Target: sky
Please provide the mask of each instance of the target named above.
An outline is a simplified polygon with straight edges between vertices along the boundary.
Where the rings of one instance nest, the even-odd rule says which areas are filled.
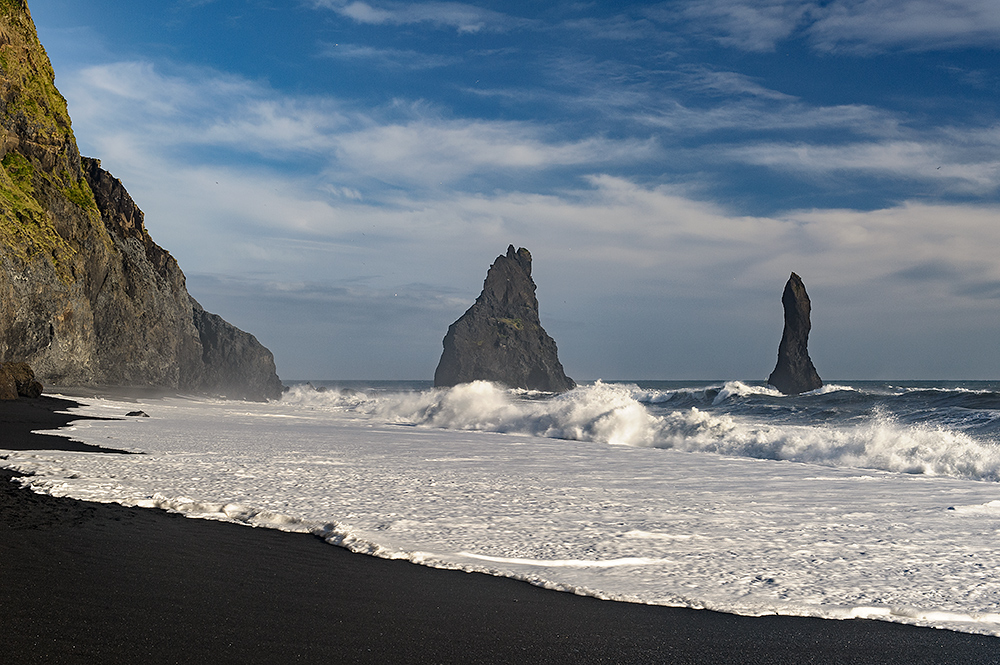
[[[802,277],[812,301],[810,354],[823,379],[1000,379],[1000,57],[1000,4],[993,0],[694,0],[659,2],[401,2],[374,0],[27,0],[70,112],[80,149],[121,180],[141,208],[152,237],[179,260],[194,298],[272,349],[281,379],[431,379],[447,329],[477,298],[489,265],[511,244],[531,250],[542,324],[556,341],[566,373],[576,379],[765,379],[774,366],[782,328],[781,291],[792,270]]]

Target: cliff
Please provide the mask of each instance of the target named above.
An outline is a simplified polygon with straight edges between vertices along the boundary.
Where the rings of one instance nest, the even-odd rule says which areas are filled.
[[[512,244],[505,255],[499,256],[489,270],[481,294],[473,305],[450,327],[443,341],[444,350],[435,374],[434,386],[451,386],[476,380],[492,381],[511,387],[553,392],[571,390],[576,384],[566,376],[558,359],[556,344],[540,325],[536,288],[531,276],[531,256],[527,249],[521,248],[515,251]]]
[[[785,286],[782,297],[782,302],[784,313],[784,325],[782,338],[779,345],[777,365],[767,380],[769,384],[788,396],[819,389],[823,384],[808,354],[808,338],[811,327],[810,317],[811,303],[801,279],[794,271]]]
[[[99,161],[80,157],[65,102],[54,85],[54,71],[37,37],[25,0],[0,0],[0,279],[0,361],[27,361],[45,385],[155,386],[253,399],[277,398],[282,392],[271,354],[251,336],[214,317],[209,322],[187,292],[184,275],[171,254],[154,243],[145,228],[143,214],[119,181],[101,168]],[[233,353],[212,344],[228,344],[239,339],[239,350]],[[226,365],[228,358],[238,359],[234,365]]]

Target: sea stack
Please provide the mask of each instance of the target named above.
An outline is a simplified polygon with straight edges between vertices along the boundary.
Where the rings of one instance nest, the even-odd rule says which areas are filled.
[[[782,299],[784,314],[784,329],[778,352],[777,364],[767,383],[787,395],[795,395],[820,388],[823,384],[809,356],[807,347],[809,334],[811,327],[810,318],[811,304],[802,280],[796,273],[792,272],[783,292]]]
[[[531,277],[531,255],[525,247],[515,250],[512,244],[506,254],[498,257],[488,271],[482,292],[474,304],[450,327],[443,341],[444,350],[435,374],[434,383],[435,387],[446,387],[477,380],[493,381],[509,387],[550,392],[563,392],[575,387],[574,381],[566,376],[558,359],[555,341],[541,328],[536,295],[536,286]]]
[[[55,87],[52,66],[40,44],[25,0],[0,2],[0,361],[28,362],[40,381],[48,385],[151,386],[255,400],[279,399],[282,389],[271,353],[250,335],[203,311],[187,292],[185,276],[171,254],[154,242],[145,228],[143,214],[120,181],[102,168],[99,160],[81,158],[64,98]]]

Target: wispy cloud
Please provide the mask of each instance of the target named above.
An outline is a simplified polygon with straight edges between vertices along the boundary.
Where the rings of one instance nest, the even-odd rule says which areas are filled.
[[[602,341],[636,327],[635,301],[668,307],[667,298],[707,304],[688,308],[672,340],[683,348],[725,342],[727,326],[760,318],[761,303],[771,303],[790,269],[804,272],[823,328],[836,331],[837,321],[863,319],[873,331],[913,312],[972,312],[983,299],[997,297],[1000,272],[994,257],[1000,238],[998,207],[908,203],[877,210],[802,210],[751,217],[697,198],[685,189],[610,173],[614,163],[668,157],[655,144],[597,137],[569,141],[530,123],[441,118],[420,107],[360,111],[342,100],[283,96],[264,85],[191,68],[168,76],[147,65],[128,63],[84,70],[64,87],[87,152],[100,156],[146,211],[151,234],[176,255],[191,276],[191,290],[205,305],[253,331],[278,354],[280,370],[287,375],[315,368],[302,362],[303,348],[327,349],[344,344],[364,345],[365,362],[349,360],[358,354],[333,354],[326,376],[429,376],[447,326],[478,293],[486,264],[511,242],[531,248],[547,328],[559,338],[564,363],[594,377],[602,374]],[[582,176],[557,186],[464,189],[432,186],[434,178],[460,179],[471,173],[537,173],[570,165]],[[764,332],[740,332],[743,350],[714,350],[711,371],[757,372],[745,345],[758,345],[769,359],[774,341]],[[279,169],[264,157],[275,152],[283,161],[316,160],[315,169]],[[223,149],[261,156],[261,160],[216,161],[213,151]],[[876,155],[840,155],[844,169],[863,169]],[[850,349],[841,367],[862,367],[871,357]],[[883,166],[896,169],[920,151],[911,146]],[[601,311],[600,320],[581,320],[578,311]],[[407,187],[380,186],[378,178],[403,182]],[[811,163],[836,162],[836,155],[824,155]],[[673,377],[683,370],[683,359],[669,369]]]
[[[759,0],[751,2],[740,0],[697,0],[683,3],[671,2],[650,10],[652,16],[668,23],[687,22],[696,32],[725,46],[756,52],[772,51],[775,44],[791,36],[806,18],[809,11],[814,5],[790,0]]]
[[[462,62],[462,58],[455,56],[448,56],[424,53],[412,50],[373,47],[340,43],[328,43],[321,47],[320,56],[349,61],[367,62],[380,67],[386,67],[417,70],[422,69],[430,69],[452,65]]]
[[[809,38],[817,49],[831,51],[844,50],[865,52],[890,48],[902,48],[918,50],[933,50],[975,46],[1000,47],[1000,4],[989,0],[838,0],[814,10],[814,19],[807,31]]]
[[[454,185],[459,179],[484,172],[538,170],[563,166],[594,168],[611,163],[649,161],[663,155],[654,140],[618,140],[596,137],[574,141],[544,140],[544,133],[536,127],[523,123],[505,122],[419,120],[405,124],[383,125],[337,136],[337,148],[341,161],[367,174],[399,183],[430,185],[444,183]]]
[[[688,66],[680,68],[685,75],[687,88],[696,92],[705,92],[722,96],[747,96],[780,101],[786,101],[795,100],[794,96],[764,87],[758,80],[736,72],[713,70],[703,66]]]
[[[797,174],[813,176],[838,172],[855,174],[862,172],[888,177],[923,181],[937,193],[949,191],[962,193],[987,194],[1000,189],[1000,161],[993,155],[981,155],[982,144],[971,147],[965,141],[953,139],[946,143],[933,140],[917,141],[891,141],[822,145],[779,143],[770,143],[733,148],[727,152],[732,157],[752,164],[774,168]]]
[[[693,2],[668,2],[648,10],[650,16],[664,23],[685,24],[692,33],[729,47],[752,52],[773,51],[779,43],[794,37],[802,37],[816,50],[829,52],[840,51],[867,53],[891,49],[932,50],[977,46],[1000,47],[1000,5],[990,0],[834,0],[822,3],[793,0],[697,0]]]
[[[470,4],[454,2],[423,2],[419,3],[383,2],[374,4],[358,1],[328,0],[314,0],[314,5],[318,8],[326,8],[360,23],[400,25],[425,23],[438,27],[454,28],[460,33],[475,33],[483,31],[502,32],[526,25],[528,21]]]
[[[73,100],[74,115],[83,118],[104,113],[108,124],[124,128],[142,126],[146,129],[129,137],[138,146],[185,146],[224,145],[243,152],[280,158],[291,153],[329,151],[333,146],[327,138],[353,121],[339,103],[329,98],[306,97],[294,98],[277,95],[262,84],[210,70],[179,67],[169,73],[163,73],[149,62],[122,62],[85,68],[64,87]],[[93,134],[100,136],[115,132],[98,126]]]
[[[145,127],[128,141],[150,150],[215,147],[257,156],[264,160],[293,160],[305,154],[316,162],[318,170],[355,179],[364,177],[400,185],[436,186],[446,183],[455,187],[462,179],[484,174],[531,172],[566,166],[593,168],[611,164],[648,162],[662,156],[655,140],[593,136],[572,140],[562,139],[555,130],[524,122],[443,118],[424,105],[403,103],[380,109],[360,109],[345,101],[329,98],[281,96],[265,85],[228,78],[212,72],[190,70],[166,76],[146,63],[121,63],[89,68],[80,73],[81,87],[69,86],[78,117],[101,114],[109,127]],[[345,183],[357,191],[358,183]]]
[[[866,105],[815,106],[790,100],[781,104],[756,104],[727,100],[707,108],[685,105],[679,100],[658,109],[636,115],[636,119],[651,126],[665,128],[675,132],[695,132],[704,133],[737,129],[749,132],[756,132],[776,130],[837,129],[860,135],[883,135],[896,133],[900,120],[892,114]],[[753,141],[748,136],[743,142]]]
[[[666,156],[654,141],[595,137],[568,141],[528,122],[447,119],[408,108],[409,117],[386,118],[370,110],[364,113],[338,100],[282,96],[263,85],[199,70],[186,70],[187,77],[162,75],[148,64],[126,63],[83,69],[74,85],[66,86],[79,126],[86,127],[87,140],[112,168],[116,161],[153,182],[171,172],[176,182],[154,198],[171,199],[171,191],[201,192],[208,198],[223,190],[222,202],[206,207],[227,218],[250,220],[258,229],[284,229],[314,240],[344,238],[372,229],[395,236],[410,226],[416,238],[427,225],[456,224],[467,231],[472,220],[481,220],[483,238],[526,226],[554,229],[553,242],[575,228],[600,235],[595,249],[618,245],[613,239],[635,235],[631,250],[648,257],[639,263],[660,263],[656,256],[677,254],[668,248],[685,238],[745,249],[755,238],[780,237],[787,220],[733,217],[722,208],[693,200],[681,189],[639,186],[628,177],[604,175],[586,177],[587,186],[544,193],[418,189],[411,191],[387,189],[370,198],[357,184],[357,174],[427,185],[440,177],[452,181],[480,172],[534,172],[573,165],[593,174],[616,164],[634,164]],[[961,162],[945,144],[898,141],[835,146],[756,144],[726,149],[735,157],[750,163],[788,169],[883,171],[907,177],[957,179],[972,187],[996,187],[997,162],[986,160]],[[264,155],[283,150],[289,159],[312,153],[327,164],[319,172],[281,174],[263,164],[213,167],[206,145]],[[951,136],[952,145],[1000,143],[1000,129]],[[142,165],[158,155],[160,162],[146,172]],[[356,180],[330,180],[331,175],[352,176]],[[184,151],[185,144],[196,144],[198,152]],[[308,250],[296,245],[287,256]]]
[[[622,41],[631,41],[664,36],[652,22],[643,17],[634,17],[621,14],[610,17],[600,18],[590,17],[566,20],[557,25],[560,29],[580,32],[592,38]]]

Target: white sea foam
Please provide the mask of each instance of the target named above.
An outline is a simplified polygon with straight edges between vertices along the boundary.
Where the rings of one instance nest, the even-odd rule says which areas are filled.
[[[634,398],[635,387],[597,384],[550,400],[524,399],[486,384],[423,393],[363,395],[302,390],[287,401],[262,405],[173,399],[127,404],[96,400],[84,413],[111,418],[139,408],[152,418],[77,422],[70,435],[87,443],[142,450],[147,454],[126,456],[50,451],[6,452],[3,464],[32,474],[21,481],[39,492],[172,510],[190,516],[311,533],[357,552],[521,579],[546,587],[612,599],[701,608],[752,615],[777,613],[838,618],[862,616],[1000,635],[1000,576],[995,571],[996,538],[1000,535],[1000,484],[963,480],[981,477],[988,455],[952,476],[858,470],[844,466],[886,455],[883,465],[907,467],[913,459],[958,458],[967,440],[953,434],[903,425],[880,413],[853,427],[815,428],[761,424],[691,408],[653,412]],[[762,455],[813,456],[825,466],[746,457],[755,450]]]
[[[955,506],[950,509],[962,514],[981,515],[987,515],[1000,517],[1000,500],[994,500],[983,504]]]
[[[821,395],[839,392],[859,392],[857,388],[845,385],[833,384],[824,384],[823,386],[806,394]]]
[[[488,382],[475,382],[450,388],[375,397],[300,390],[291,394],[288,403],[372,415],[390,422],[446,429],[525,434],[542,437],[712,453],[932,475],[942,475],[993,481],[1000,480],[1000,447],[957,431],[917,424],[901,424],[886,412],[877,410],[859,424],[816,427],[761,422],[748,417],[719,414],[692,407],[655,416],[638,398],[651,401],[657,397],[634,386],[598,382],[546,400],[526,400],[509,391]],[[728,381],[714,399],[714,403],[740,395],[779,395],[774,389]],[[839,391],[845,388],[832,386],[829,391]]]
[[[899,472],[949,476],[994,481],[1000,480],[1000,447],[978,441],[966,434],[928,426],[899,423],[889,415],[877,411],[860,424],[849,426],[814,427],[787,425],[779,426],[755,423],[731,416],[718,416],[693,409],[664,417],[656,445],[684,450],[841,466],[859,467]]]
[[[637,557],[630,557],[606,560],[587,560],[573,559],[569,560],[549,559],[533,559],[487,556],[465,552],[460,552],[459,555],[478,560],[504,564],[523,565],[541,568],[592,568],[596,569],[626,566],[645,566],[671,564],[672,560],[659,558]]]
[[[733,397],[745,397],[751,395],[766,395],[776,397],[782,396],[781,392],[769,386],[753,386],[737,381],[726,382],[713,401],[714,404],[720,404]]]

